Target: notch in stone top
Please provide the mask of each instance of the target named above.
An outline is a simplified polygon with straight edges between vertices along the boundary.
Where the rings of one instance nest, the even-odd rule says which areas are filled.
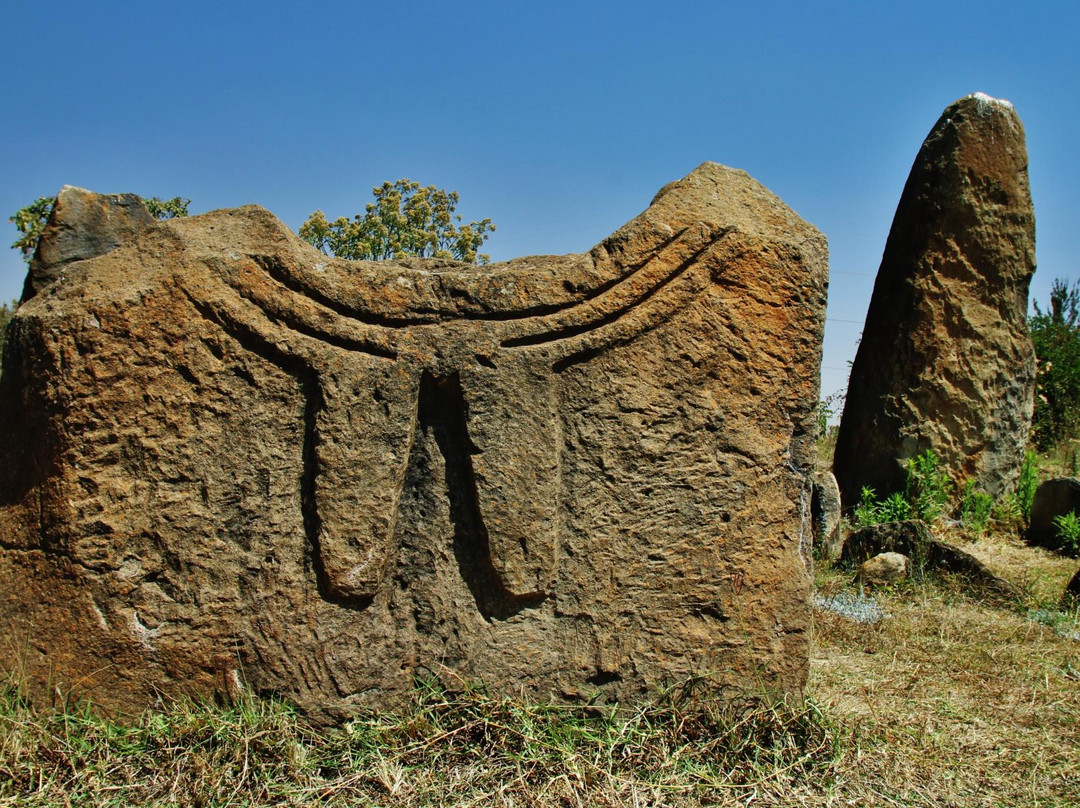
[[[27,301],[60,276],[65,266],[74,262],[96,257],[112,251],[155,223],[154,219],[139,196],[132,194],[100,194],[66,184],[59,193],[30,264],[22,295],[22,302]]]

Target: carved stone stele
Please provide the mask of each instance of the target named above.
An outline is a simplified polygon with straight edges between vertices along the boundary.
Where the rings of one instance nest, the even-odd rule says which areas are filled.
[[[72,264],[19,310],[9,334],[0,394],[0,665],[20,669],[32,694],[57,686],[111,710],[138,711],[156,697],[247,689],[284,696],[314,720],[338,719],[357,707],[401,704],[420,675],[556,700],[638,701],[694,676],[711,687],[798,692],[808,675],[810,495],[827,272],[825,239],[745,173],[708,163],[662,190],[648,209],[587,254],[525,258],[483,267],[419,259],[374,263],[331,259],[310,248],[265,210],[253,206],[153,224],[108,254]]]

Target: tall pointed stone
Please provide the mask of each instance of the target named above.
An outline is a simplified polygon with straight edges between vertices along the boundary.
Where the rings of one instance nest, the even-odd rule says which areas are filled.
[[[853,366],[833,464],[845,505],[853,505],[866,485],[882,496],[903,486],[905,460],[932,448],[956,477],[973,478],[982,489],[996,496],[1005,490],[1018,474],[1032,413],[1034,357],[1026,321],[1029,282],[1035,267],[1035,223],[1029,188],[1024,129],[1011,103],[977,93],[954,102],[944,112],[922,145],[899,203],[877,278],[861,341]]]

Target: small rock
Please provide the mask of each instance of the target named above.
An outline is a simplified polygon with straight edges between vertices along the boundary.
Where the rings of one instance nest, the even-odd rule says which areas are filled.
[[[859,568],[857,577],[862,584],[870,586],[878,586],[888,584],[907,577],[910,569],[910,559],[900,553],[892,552],[885,552],[877,555],[863,563]]]

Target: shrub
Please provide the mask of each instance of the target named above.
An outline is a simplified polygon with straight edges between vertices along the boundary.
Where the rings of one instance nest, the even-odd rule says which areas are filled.
[[[911,505],[914,517],[929,523],[934,522],[942,516],[953,489],[953,482],[947,471],[943,468],[940,459],[932,449],[928,449],[919,455],[907,461],[906,471],[905,494],[908,501]]]
[[[1052,521],[1057,531],[1057,537],[1061,543],[1061,551],[1067,555],[1076,556],[1080,555],[1080,516],[1073,512],[1054,517]]]
[[[1044,313],[1034,301],[1035,314],[1029,318],[1029,327],[1037,360],[1036,401],[1033,419],[1033,440],[1041,450],[1050,449],[1076,433],[1080,427],[1080,280],[1070,284],[1059,278],[1052,285],[1049,312]]]
[[[995,499],[990,495],[977,489],[975,480],[968,480],[965,485],[960,504],[960,518],[965,529],[975,536],[982,536],[986,531],[995,508]]]

